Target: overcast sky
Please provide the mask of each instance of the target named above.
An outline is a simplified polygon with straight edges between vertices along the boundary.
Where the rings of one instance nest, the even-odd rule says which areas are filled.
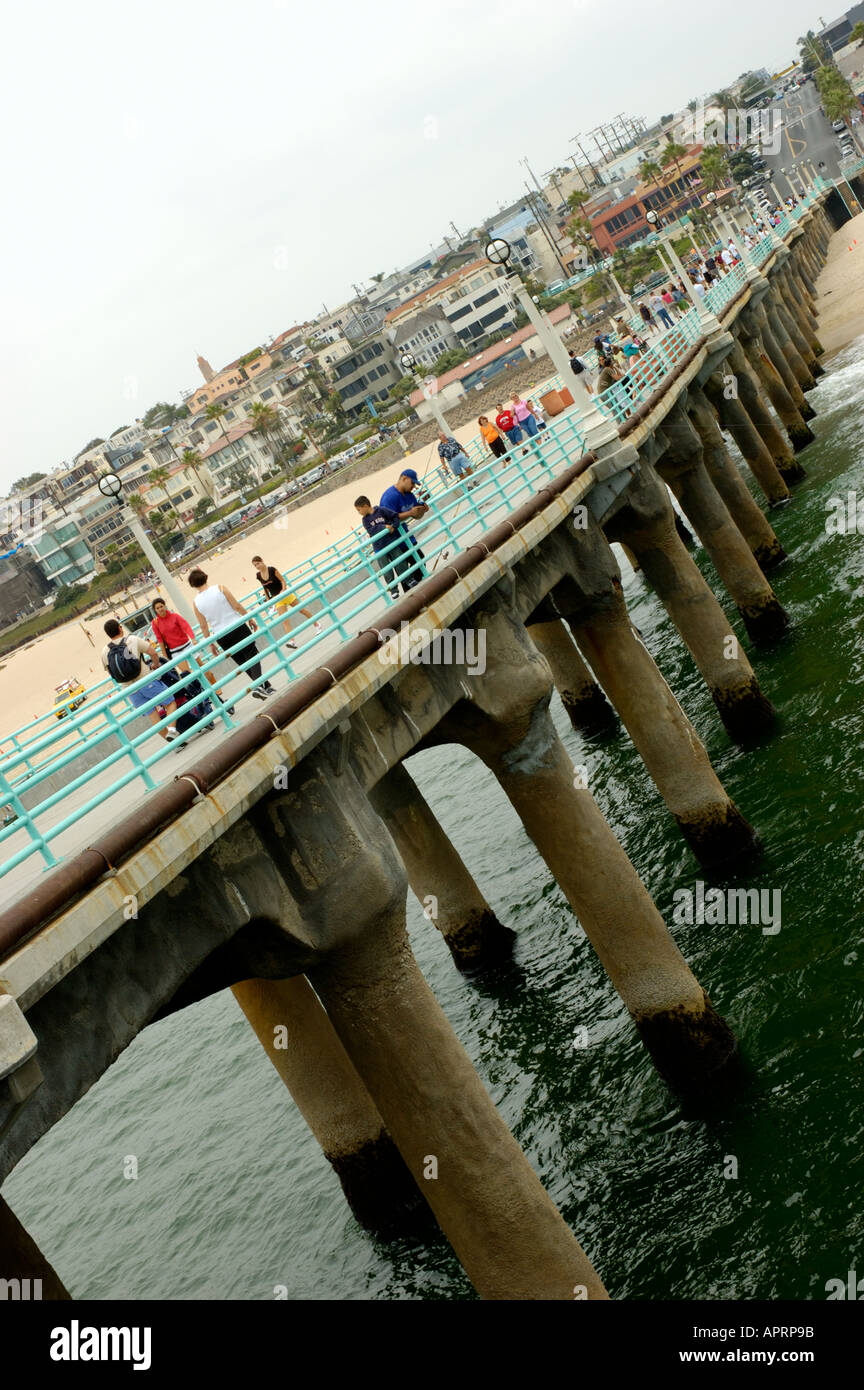
[[[427,7],[398,0],[303,2],[299,0],[156,0],[135,4],[106,0],[53,0],[5,9],[3,107],[5,215],[0,225],[3,379],[7,389],[0,489],[32,470],[47,471],[83,447],[201,381],[195,359],[200,351],[216,369],[280,331],[350,297],[352,284],[405,263],[442,239],[451,217],[462,230],[521,192],[526,154],[538,175],[568,159],[569,138],[623,112],[652,119],[728,82],[748,67],[783,67],[797,56],[795,38],[819,18],[803,0],[772,0],[733,9],[683,0],[616,0],[437,0]]]

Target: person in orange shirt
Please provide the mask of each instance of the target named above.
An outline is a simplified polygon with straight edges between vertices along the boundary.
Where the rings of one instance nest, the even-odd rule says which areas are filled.
[[[482,416],[477,420],[482,434],[492,454],[497,457],[506,456],[507,448],[496,426],[489,421],[488,417]]]

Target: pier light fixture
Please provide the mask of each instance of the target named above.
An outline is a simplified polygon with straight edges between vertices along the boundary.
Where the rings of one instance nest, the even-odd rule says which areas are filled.
[[[484,249],[487,260],[496,265],[507,266],[512,254],[511,245],[503,238],[491,238]]]
[[[100,477],[97,484],[100,491],[103,495],[119,502],[122,494],[122,483],[117,473],[109,472]]]
[[[400,361],[401,365],[406,372],[412,372],[416,369],[417,363],[416,359],[412,353],[406,350],[401,354]]]

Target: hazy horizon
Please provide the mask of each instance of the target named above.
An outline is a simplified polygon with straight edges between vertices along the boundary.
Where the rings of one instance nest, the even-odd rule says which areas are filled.
[[[589,0],[551,0],[540,12],[526,0],[464,6],[442,0],[427,24],[391,0],[360,11],[338,4],[325,14],[280,0],[253,0],[244,11],[190,0],[179,11],[160,0],[134,12],[88,0],[73,9],[52,5],[7,15],[9,65],[2,100],[7,110],[6,186],[14,193],[2,235],[7,313],[2,362],[13,408],[0,492],[20,476],[68,461],[93,437],[107,437],[161,399],[176,402],[201,380],[195,358],[201,353],[216,369],[285,329],[343,302],[376,273],[387,273],[441,242],[451,219],[464,231],[523,191],[525,155],[539,177],[568,161],[571,137],[625,112],[652,120],[761,66],[784,66],[797,57],[796,35],[819,26],[818,17],[799,0],[749,11],[745,27],[707,19],[679,0],[654,11],[626,0],[611,9]]]

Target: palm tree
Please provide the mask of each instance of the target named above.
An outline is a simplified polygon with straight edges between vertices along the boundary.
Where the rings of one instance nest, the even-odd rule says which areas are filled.
[[[589,201],[592,195],[583,190],[575,190],[568,195],[566,200],[569,207],[575,212],[579,212],[585,203]]]
[[[639,166],[639,172],[642,182],[647,184],[659,180],[662,176],[662,170],[660,165],[656,161],[649,159],[644,159]]]
[[[165,521],[159,512],[149,513],[148,504],[143,496],[139,492],[128,496],[128,505],[136,514],[143,525],[149,524],[154,536],[154,545],[158,552],[160,548],[156,544],[158,529],[156,522],[157,517],[161,523]]]
[[[212,499],[212,478],[211,481],[211,487],[208,487],[199,470],[203,465],[203,461],[197,451],[191,448],[185,448],[181,457],[181,461],[185,467],[189,468],[194,472],[204,494],[208,496]]]
[[[700,157],[700,163],[703,181],[709,190],[714,190],[725,185],[728,180],[729,172],[728,160],[718,147],[704,149]]]
[[[227,439],[228,433],[224,419],[226,412],[226,408],[223,404],[216,402],[212,402],[205,408],[205,417],[210,420],[217,420],[220,424],[222,431]]]
[[[168,490],[168,485],[171,475],[168,469],[162,465],[150,470],[149,479],[153,486],[164,491],[170,507],[176,518],[181,531],[185,532],[186,528],[175,502],[171,497]]]
[[[670,138],[661,152],[660,161],[663,167],[666,168],[671,164],[675,165],[676,172],[681,178],[681,172],[680,159],[688,153],[686,147]]]

